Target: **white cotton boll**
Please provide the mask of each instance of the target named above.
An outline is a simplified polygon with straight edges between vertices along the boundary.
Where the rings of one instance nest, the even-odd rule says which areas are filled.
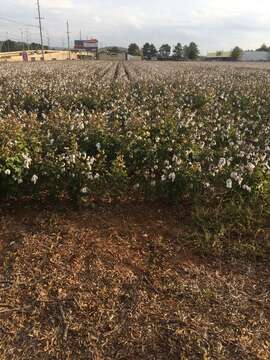
[[[31,179],[31,182],[35,185],[36,184],[38,180],[38,176],[37,175],[33,175]]]
[[[230,176],[231,176],[231,178],[235,180],[236,181],[237,181],[239,176],[237,172],[232,172]]]
[[[82,122],[78,124],[80,125],[78,126],[80,130],[83,130],[84,128],[84,123]]]
[[[221,158],[219,161],[218,167],[221,168],[225,166],[226,164],[226,159],[225,158]]]
[[[82,158],[84,161],[87,157],[87,155],[84,151],[82,154]]]
[[[230,179],[229,178],[226,182],[226,187],[229,189],[233,188],[232,187],[232,180]]]
[[[255,168],[255,165],[250,162],[249,162],[246,167],[247,167],[247,168],[250,173],[254,173],[253,172]]]
[[[176,177],[175,173],[173,172],[174,173],[170,173],[168,177],[172,182],[174,182]]]
[[[85,187],[81,189],[81,193],[84,194],[88,193],[88,189],[89,188]]]
[[[96,145],[97,150],[100,151],[101,149],[101,144],[98,142]]]
[[[73,153],[70,157],[71,164],[72,163],[74,163],[75,165],[76,161],[76,157]]]
[[[242,151],[240,151],[239,156],[239,157],[243,158],[245,155],[246,154]]]
[[[5,169],[5,174],[9,176],[11,173],[11,172],[8,168],[6,171]]]
[[[24,161],[24,168],[29,169],[32,162],[32,159],[27,155],[23,155]]]
[[[250,187],[247,185],[243,185],[242,188],[247,191],[250,192],[251,192],[251,187]]]

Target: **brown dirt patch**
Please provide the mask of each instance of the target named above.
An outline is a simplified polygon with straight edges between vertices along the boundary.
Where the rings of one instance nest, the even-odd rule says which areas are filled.
[[[181,240],[185,235],[179,215],[169,207],[154,205],[123,204],[116,206],[97,206],[94,210],[67,211],[58,209],[8,208],[0,211],[0,359],[188,359],[269,359],[270,307],[269,299],[270,283],[270,273],[269,264],[239,263],[227,263],[223,261],[203,258],[181,245]]]

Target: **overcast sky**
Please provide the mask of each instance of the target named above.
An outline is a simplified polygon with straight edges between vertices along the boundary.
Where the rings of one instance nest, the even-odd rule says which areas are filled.
[[[45,39],[46,43],[49,37],[51,45],[59,46],[66,45],[66,19],[70,22],[71,39],[79,38],[79,33],[81,29],[83,38],[97,37],[102,46],[113,45],[126,46],[131,42],[136,42],[140,45],[147,41],[155,43],[157,47],[164,43],[174,44],[179,41],[184,44],[193,41],[198,43],[202,54],[212,50],[229,50],[237,44],[244,49],[252,49],[258,47],[264,42],[270,45],[270,0],[134,0],[40,0]],[[0,40],[5,39],[7,30],[9,34],[9,38],[20,39],[22,35],[26,38],[26,29],[31,40],[38,41],[38,29],[31,25],[37,25],[36,0],[0,0]]]

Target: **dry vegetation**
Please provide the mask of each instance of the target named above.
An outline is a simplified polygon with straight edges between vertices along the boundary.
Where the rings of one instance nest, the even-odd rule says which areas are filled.
[[[4,65],[0,67],[0,360],[133,359],[270,360],[270,335],[270,206],[270,124],[270,66],[265,64],[138,63],[75,62],[68,63]]]
[[[0,352],[3,359],[241,359],[269,359],[270,306],[269,302],[270,278],[269,264],[246,261],[226,262],[222,259],[201,256],[182,242],[186,236],[187,215],[159,205],[119,204],[114,206],[98,206],[92,210],[57,210],[48,208],[36,213],[35,209],[23,208],[19,211],[9,208],[1,213],[1,257],[2,265],[0,279],[1,286],[0,323]]]

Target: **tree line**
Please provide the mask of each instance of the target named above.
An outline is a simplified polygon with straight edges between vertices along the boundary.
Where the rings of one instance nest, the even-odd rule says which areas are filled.
[[[141,50],[136,43],[131,43],[128,48],[128,54],[135,56],[143,56],[143,58],[149,60],[153,58],[157,58],[161,60],[163,59],[165,60],[169,59],[178,60],[195,60],[199,58],[200,52],[198,46],[194,41],[187,45],[182,46],[181,42],[176,44],[173,49],[169,44],[163,44],[158,50],[153,43],[146,42],[143,46]]]
[[[256,49],[256,51],[263,51],[270,52],[270,47],[268,47],[265,43],[263,44],[262,44],[260,48]]]
[[[41,44],[33,42],[29,44],[28,43],[12,41],[13,40],[6,40],[2,42],[1,51],[2,52],[8,52],[21,51],[29,49],[34,50],[41,50]],[[48,50],[48,46],[46,46],[42,47],[46,50]]]

